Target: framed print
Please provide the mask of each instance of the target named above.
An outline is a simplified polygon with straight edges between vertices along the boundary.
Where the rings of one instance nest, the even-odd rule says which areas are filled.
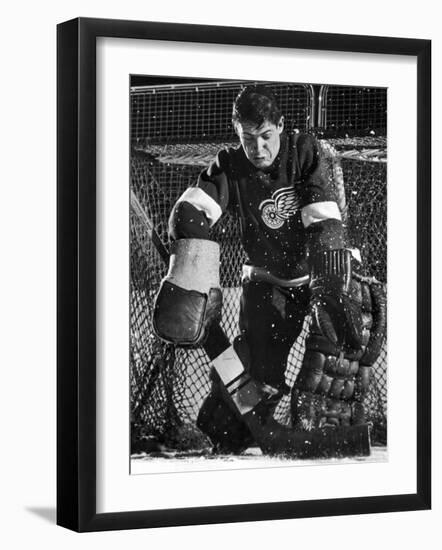
[[[430,41],[422,40],[80,18],[58,25],[58,419],[57,524],[78,531],[91,531],[426,509],[430,507],[430,134]]]

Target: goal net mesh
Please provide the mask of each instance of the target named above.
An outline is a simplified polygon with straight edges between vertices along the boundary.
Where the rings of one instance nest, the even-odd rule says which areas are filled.
[[[131,207],[130,218],[130,390],[132,447],[137,448],[138,441],[152,438],[176,450],[193,449],[208,444],[195,427],[196,416],[202,401],[209,391],[209,362],[203,350],[177,349],[162,342],[154,335],[151,324],[154,297],[167,268],[154,246],[144,219]],[[164,244],[168,245],[167,220],[174,203],[189,185],[194,184],[202,166],[207,165],[221,147],[231,144],[234,139],[226,117],[223,123],[223,112],[230,114],[231,104],[241,85],[236,83],[226,87],[228,92],[218,83],[207,88],[183,86],[176,89],[164,86],[159,92],[153,88],[131,91],[132,111],[131,189]],[[321,140],[332,177],[337,181],[344,175],[348,233],[350,244],[361,249],[367,273],[386,283],[386,139],[376,137],[344,138]],[[237,334],[241,270],[244,259],[237,220],[228,213],[214,226],[211,237],[221,245],[221,284],[223,291],[223,327],[231,341]],[[387,383],[387,355],[385,346],[373,369],[367,404],[375,443],[386,443]],[[219,104],[215,111],[205,112],[201,119],[202,125],[219,115],[221,122],[218,128],[210,127],[211,141],[197,140],[203,133],[195,126],[189,130],[189,120],[193,121],[195,106],[189,94],[197,96],[196,105],[200,105],[202,92],[214,95],[219,92]],[[312,99],[310,87],[297,85],[280,85],[288,104],[296,106],[293,117],[304,122],[297,126],[300,130],[308,130]],[[285,381],[292,386],[301,365],[308,319],[306,319],[302,333],[290,351]],[[285,424],[290,423],[289,398],[285,396],[275,412],[276,419]],[[182,114],[170,117],[170,128],[164,121],[163,109],[183,109],[187,103],[186,117]],[[145,99],[159,93],[170,96],[168,100]]]

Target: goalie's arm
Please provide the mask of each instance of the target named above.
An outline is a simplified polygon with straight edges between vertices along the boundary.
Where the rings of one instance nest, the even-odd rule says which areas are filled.
[[[297,169],[299,173],[297,178],[300,182],[299,190],[301,195],[301,215],[306,234],[306,248],[309,259],[326,250],[340,249],[345,246],[344,231],[340,211],[336,201],[336,195],[332,180],[325,165],[317,142],[313,135],[301,134],[296,142]]]
[[[306,234],[306,254],[310,274],[311,310],[317,316],[321,326],[333,346],[341,347],[344,341],[356,349],[362,346],[360,308],[350,297],[351,292],[352,254],[345,247],[344,229],[336,200],[332,179],[323,162],[318,144],[312,135],[301,135],[296,142],[302,206],[301,215]],[[332,311],[333,323],[324,323],[324,308]],[[338,326],[331,326],[337,322]]]
[[[209,239],[209,229],[217,222],[228,207],[229,201],[229,181],[226,168],[228,164],[227,151],[221,150],[212,163],[199,175],[196,186],[187,188],[176,202],[169,218],[169,237],[173,240],[184,238],[192,238]]]
[[[165,340],[181,346],[200,346],[208,336],[208,328],[212,323],[220,320],[221,314],[222,295],[219,283],[219,246],[209,239],[209,230],[220,218],[228,203],[228,178],[222,166],[228,152],[221,151],[207,169],[200,174],[196,186],[187,188],[177,201],[173,208],[169,218],[169,237],[172,242],[169,270],[162,282],[156,299],[153,317],[153,325],[157,335]]]

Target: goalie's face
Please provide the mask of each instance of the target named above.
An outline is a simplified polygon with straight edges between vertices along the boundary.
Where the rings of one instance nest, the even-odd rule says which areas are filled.
[[[235,123],[235,130],[239,138],[248,159],[254,166],[260,169],[264,169],[270,167],[278,154],[280,147],[280,137],[284,127],[284,121],[282,116],[277,125],[269,121],[265,121],[259,126],[252,122],[245,121],[240,123]]]

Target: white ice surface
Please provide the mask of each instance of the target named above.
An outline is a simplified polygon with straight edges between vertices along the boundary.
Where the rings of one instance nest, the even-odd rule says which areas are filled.
[[[172,455],[161,457],[153,457],[145,454],[133,455],[131,459],[131,475],[203,471],[271,468],[313,466],[338,465],[361,463],[388,462],[388,456],[387,447],[373,447],[369,457],[360,457],[325,459],[291,459],[280,457],[273,457],[263,456],[259,448],[250,448],[243,454],[239,456],[228,455],[222,456],[185,456],[177,457]]]

